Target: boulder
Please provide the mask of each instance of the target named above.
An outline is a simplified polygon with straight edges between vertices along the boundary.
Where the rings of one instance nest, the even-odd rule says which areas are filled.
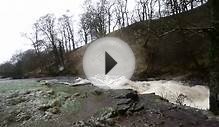
[[[51,105],[47,104],[42,104],[44,105],[40,105],[38,109],[42,111],[45,111],[49,109],[50,107],[51,109]]]
[[[130,107],[129,105],[119,105],[118,107],[117,105],[116,111],[117,111],[119,115],[125,115],[126,113]]]
[[[16,117],[16,121],[18,122],[28,120],[32,117],[28,114],[23,112],[19,113]]]
[[[99,89],[95,89],[92,93],[95,95],[99,96],[99,95],[103,94],[103,91]]]
[[[53,113],[53,114],[57,114],[61,112],[59,108],[60,107],[52,107],[54,108],[50,108],[46,111]]]
[[[74,97],[80,96],[80,93],[76,92],[78,93],[73,94]]]
[[[51,90],[45,92],[50,95],[54,95],[55,93],[55,91]]]

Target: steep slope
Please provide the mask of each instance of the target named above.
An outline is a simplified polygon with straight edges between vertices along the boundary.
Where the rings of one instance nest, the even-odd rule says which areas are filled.
[[[188,12],[155,20],[142,22],[138,22],[109,34],[108,36],[118,37],[128,43],[134,52],[136,59],[136,70],[133,78],[143,78],[162,75],[165,74],[184,74],[190,72],[207,70],[206,69],[208,66],[208,52],[209,42],[208,35],[207,31],[210,25],[210,12],[207,4],[197,8]],[[83,75],[82,60],[83,54],[87,46],[85,46],[75,51],[70,55],[68,56],[70,61],[69,66],[74,73]]]

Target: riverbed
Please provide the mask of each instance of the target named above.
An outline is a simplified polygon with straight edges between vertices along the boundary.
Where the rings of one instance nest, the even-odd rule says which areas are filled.
[[[46,79],[49,81],[53,81],[58,82],[58,81],[67,85],[82,85],[87,83],[91,83],[96,86],[100,88],[107,89],[131,89],[135,90],[140,94],[147,94],[154,93],[159,96],[168,100],[172,103],[177,104],[184,105],[200,109],[204,109],[205,110],[209,109],[209,88],[206,86],[200,85],[202,84],[198,85],[187,84],[180,81],[170,80],[165,80],[143,81],[133,81],[126,79],[123,77],[115,78],[95,76],[91,81],[87,80],[88,79],[76,78],[63,77],[61,78],[50,78]],[[20,90],[35,89],[42,87],[39,82],[36,82],[41,79],[29,79],[11,80],[7,79],[5,80],[1,79],[0,82],[0,92],[16,90]]]

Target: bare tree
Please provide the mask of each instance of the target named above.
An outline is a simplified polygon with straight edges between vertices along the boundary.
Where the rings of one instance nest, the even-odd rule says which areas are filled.
[[[141,18],[144,22],[144,20],[148,20],[148,8],[149,0],[140,0],[139,3],[141,7],[141,9],[138,9],[142,11],[138,12],[140,16],[141,13],[142,14],[142,18]]]
[[[88,37],[89,35],[91,39],[90,39],[91,41],[104,36],[106,35],[107,27],[107,16],[111,16],[111,14],[107,13],[108,9],[107,8],[107,1],[105,0],[100,0],[94,5],[96,6],[90,5],[89,5],[85,8],[85,12],[83,13],[81,18],[80,25],[82,29],[80,32],[84,37],[83,37],[86,44],[88,41]],[[91,4],[90,2],[89,4]]]
[[[39,38],[38,39],[39,33],[39,29],[36,23],[35,25],[34,23],[33,28],[33,32],[29,34],[25,33],[22,34],[22,36],[23,36],[31,41],[33,47],[34,47],[36,54],[39,54],[40,52],[40,46],[41,46]]]
[[[108,33],[112,32],[111,31],[112,18],[113,10],[113,6],[116,4],[114,2],[112,3],[108,1],[107,2],[106,10],[107,12],[106,11],[107,15],[108,29]]]
[[[116,17],[116,22],[115,26],[116,24],[119,28],[124,27],[128,25],[129,25],[128,8],[127,10],[127,7],[128,1],[126,0],[116,0],[116,5],[115,9]]]
[[[194,7],[194,0],[191,0],[189,1],[191,9],[195,8]]]
[[[84,36],[82,37],[86,45],[88,43],[89,29],[89,22],[86,16],[86,14],[83,14],[80,20],[80,24],[81,30],[78,32],[82,34],[80,35]]]
[[[159,17],[161,18],[162,17],[161,12],[161,0],[157,0],[158,4],[158,9]]]
[[[64,63],[64,61],[62,61],[63,57],[64,56],[61,56],[58,48],[57,41],[57,32],[55,26],[55,19],[57,19],[53,16],[55,15],[48,14],[44,16],[39,19],[36,24],[40,31],[41,31],[42,35],[44,38],[45,42],[49,42],[47,43],[49,47],[51,46],[53,52],[55,57],[56,65],[59,66],[63,65]]]
[[[65,42],[65,48],[67,52],[72,50],[72,47],[74,51],[75,47],[74,32],[73,22],[72,21],[72,17],[70,16],[64,15],[63,14],[61,18],[59,18],[59,20],[60,30],[62,38],[62,40],[61,38],[62,42]]]

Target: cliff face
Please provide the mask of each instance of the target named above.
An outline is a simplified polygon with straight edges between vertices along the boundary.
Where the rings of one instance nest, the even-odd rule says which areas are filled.
[[[188,12],[155,20],[135,23],[125,28],[123,28],[107,35],[108,36],[118,37],[128,43],[132,49],[135,55],[136,59],[136,69],[134,77],[138,78],[150,76],[155,76],[165,74],[178,74],[185,73],[198,70],[202,70],[208,67],[208,57],[209,39],[207,29],[210,25],[210,12],[208,6],[204,5]],[[82,63],[83,55],[87,46],[84,46],[75,51],[67,56],[69,60],[68,65],[71,71],[77,73],[75,74],[83,75],[83,70]]]

